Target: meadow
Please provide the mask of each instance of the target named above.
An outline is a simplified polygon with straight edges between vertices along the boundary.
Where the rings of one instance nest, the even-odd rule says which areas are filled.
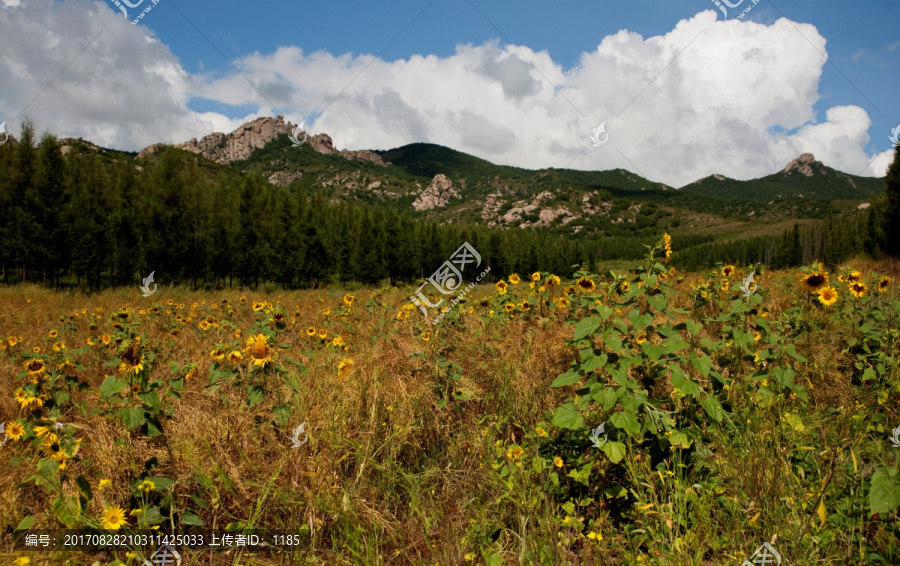
[[[896,289],[899,264],[858,259],[836,266],[771,271],[755,266],[720,265],[710,271],[683,273],[669,266],[670,241],[666,236],[635,269],[599,274],[581,270],[568,280],[546,272],[510,274],[495,284],[478,286],[434,326],[407,300],[416,288],[198,291],[167,286],[144,298],[137,288],[117,288],[90,295],[22,285],[0,288],[0,413],[8,440],[0,449],[0,560],[4,564],[142,564],[145,550],[40,553],[14,549],[10,538],[15,531],[48,527],[167,532],[180,528],[293,530],[304,542],[293,552],[187,551],[184,564],[487,564],[739,565],[766,541],[790,564],[900,564],[900,449],[891,447],[892,428],[900,427],[900,301]],[[303,423],[302,446],[292,441]]]

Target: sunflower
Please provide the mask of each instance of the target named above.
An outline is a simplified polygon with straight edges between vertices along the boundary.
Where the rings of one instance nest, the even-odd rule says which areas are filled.
[[[541,437],[545,437],[548,435],[545,429],[544,430],[541,426],[537,426],[535,430],[537,436]]]
[[[508,286],[506,282],[502,280],[501,280],[497,282],[495,286],[499,294],[505,294],[507,291]]]
[[[663,239],[664,249],[664,253],[663,258],[665,262],[669,261],[672,255],[671,242],[671,237],[668,233],[664,233]]]
[[[576,282],[576,286],[583,292],[594,292],[596,289],[596,284],[591,278],[587,277],[580,277]]]
[[[25,368],[27,371],[29,376],[35,377],[41,375],[45,370],[45,364],[41,359],[35,358],[29,361],[25,364]]]
[[[258,312],[264,309],[265,308],[265,304],[261,302],[255,302],[252,306],[252,308],[254,312]]]
[[[553,462],[555,467],[559,468],[563,467],[564,463],[562,459],[558,456],[555,456]]]
[[[395,318],[401,321],[405,320],[409,317],[409,313],[407,310],[403,310],[401,309],[397,314]]]
[[[227,357],[228,361],[232,364],[237,365],[241,364],[243,361],[243,355],[240,351],[234,350],[229,353]]]
[[[517,285],[522,281],[517,273],[513,273],[508,277],[509,281],[510,284]]]
[[[505,303],[504,308],[505,312],[510,313],[515,310],[515,304],[513,303]]]
[[[491,306],[491,301],[488,299],[483,299],[479,301],[478,306],[482,308],[487,308]]]
[[[519,306],[523,311],[527,312],[531,310],[532,310],[532,304],[526,301],[522,301],[524,302]]]
[[[242,304],[246,304],[247,300],[246,296],[242,296],[239,298],[239,302]]]
[[[862,273],[858,271],[854,270],[855,271],[852,271],[847,275],[846,280],[851,283],[857,282],[861,281],[862,277]]]
[[[198,372],[198,368],[192,364],[188,364],[186,372],[184,378],[186,381],[191,379],[196,376]]]
[[[124,358],[117,368],[120,373],[132,373],[136,375],[140,373],[143,369],[142,359],[139,355],[133,358]]]
[[[702,285],[696,289],[695,296],[695,301],[700,302],[704,302],[709,300],[709,289],[706,285]]]
[[[206,320],[202,320],[199,325],[200,329],[204,331],[208,330],[210,326],[210,325]]]
[[[430,341],[431,337],[431,333],[427,331],[426,331],[422,333],[421,338],[422,340],[426,342]]]
[[[68,377],[73,377],[75,374],[76,368],[74,364],[70,360],[66,360],[60,364],[59,363],[58,369],[60,372]]]
[[[20,422],[16,421],[8,425],[5,430],[5,434],[14,441],[18,441],[25,433],[24,426]]]
[[[58,332],[54,329],[49,331],[48,335],[51,339],[55,339],[58,335]]]
[[[854,297],[858,298],[862,297],[866,295],[868,289],[866,284],[861,282],[855,282],[850,284],[850,292]]]
[[[535,272],[531,274],[531,281],[536,282],[540,280],[541,279],[541,275],[540,272]]]
[[[108,346],[109,345],[111,340],[111,336],[108,334],[102,334],[101,337],[101,342],[104,346]]]
[[[324,340],[326,339],[328,334],[326,330],[321,328],[318,332],[318,336],[320,340]]]
[[[308,327],[306,331],[307,336],[310,337],[315,337],[316,335],[316,329],[313,327]]]
[[[209,352],[209,356],[216,362],[220,362],[224,360],[226,355],[225,351],[220,348],[216,348]]]
[[[515,462],[519,460],[524,453],[524,451],[521,447],[516,445],[509,448],[507,452],[507,456],[511,461]]]
[[[544,282],[544,286],[548,287],[552,287],[560,285],[561,280],[558,276],[554,275],[550,275]]]
[[[574,286],[570,285],[565,288],[563,292],[564,296],[568,297],[569,296],[577,292],[577,288]]]
[[[732,265],[726,265],[721,269],[721,273],[722,277],[731,277],[734,273],[736,268]]]
[[[891,285],[893,281],[891,277],[886,276],[881,278],[877,284],[877,289],[879,293],[883,293],[887,291],[887,288]]]
[[[647,336],[645,332],[640,332],[635,338],[635,342],[639,345],[647,341]]]
[[[728,291],[729,289],[730,284],[728,280],[726,279],[722,279],[721,282],[721,290],[724,291]]]
[[[615,291],[619,295],[623,295],[628,293],[630,289],[630,283],[622,278],[616,285]]]
[[[17,338],[13,336],[9,336],[7,340],[9,347],[13,347],[17,345],[18,344],[18,340]]]
[[[560,297],[557,301],[556,303],[558,308],[566,308],[569,306],[570,302],[567,298],[563,297]]]
[[[355,300],[355,296],[348,294],[343,295],[343,300],[344,304],[350,307],[352,306]]]
[[[839,296],[837,290],[830,286],[825,286],[818,290],[816,294],[817,294],[818,300],[821,304],[827,307],[833,305],[837,300]]]
[[[343,378],[344,377],[352,372],[355,364],[353,360],[349,358],[346,358],[341,360],[338,364],[338,376]]]
[[[100,521],[102,529],[117,530],[127,523],[124,510],[118,506],[104,508]]]
[[[336,336],[332,339],[331,346],[338,348],[343,347],[344,345],[344,341],[342,337],[340,336]]]
[[[137,489],[145,494],[148,494],[156,489],[156,485],[153,481],[145,479],[138,487]]]
[[[829,277],[827,273],[820,271],[815,271],[801,278],[801,283],[808,292],[813,292],[828,284]]]
[[[284,324],[285,320],[285,314],[280,312],[277,312],[272,315],[272,321],[277,324]]]
[[[247,340],[247,350],[252,362],[255,366],[262,366],[274,362],[273,353],[272,349],[267,345],[268,337],[261,333]]]

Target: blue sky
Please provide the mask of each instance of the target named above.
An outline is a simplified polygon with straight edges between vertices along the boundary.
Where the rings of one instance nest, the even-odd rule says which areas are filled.
[[[136,149],[155,141],[181,141],[217,130],[227,131],[256,116],[284,112],[295,124],[307,119],[307,130],[331,134],[337,147],[383,149],[417,141],[441,143],[497,162],[536,167],[625,168],[676,186],[715,172],[743,179],[773,172],[801,152],[810,151],[827,164],[850,173],[879,174],[889,162],[889,135],[900,119],[895,97],[900,81],[900,2],[742,1],[738,8],[729,8],[728,23],[711,0],[557,2],[460,0],[318,3],[160,0],[136,26],[126,26],[113,1],[0,0],[0,29],[10,46],[0,58],[0,87],[0,119],[11,119],[97,32],[103,32],[27,110],[30,120],[61,135],[81,136],[115,148]],[[586,138],[605,119],[611,143],[597,151]],[[71,97],[81,89],[111,99],[98,107]],[[27,72],[17,68],[16,57],[34,59]],[[147,101],[138,112],[131,106],[136,95]],[[749,13],[737,24],[738,13],[749,7]],[[145,0],[130,17],[153,3]],[[380,58],[359,75],[377,53]]]

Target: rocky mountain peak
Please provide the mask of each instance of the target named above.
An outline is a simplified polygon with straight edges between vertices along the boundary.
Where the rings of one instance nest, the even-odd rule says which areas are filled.
[[[798,158],[793,160],[789,163],[786,166],[782,171],[784,173],[789,173],[795,170],[808,177],[813,176],[814,172],[811,166],[813,164],[821,165],[821,162],[816,161],[814,155],[810,153],[803,153]]]

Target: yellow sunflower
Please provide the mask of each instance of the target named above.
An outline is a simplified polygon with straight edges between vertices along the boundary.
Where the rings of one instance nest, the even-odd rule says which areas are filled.
[[[560,285],[560,281],[561,282],[559,277],[555,275],[550,275],[544,282],[544,286],[548,287],[552,287]]]
[[[5,433],[10,439],[14,441],[18,441],[25,433],[25,428],[20,422],[16,421],[17,422],[13,422],[6,426]]]
[[[252,306],[252,308],[254,312],[258,312],[264,309],[266,305],[264,303],[260,302],[255,302]]]
[[[866,284],[861,282],[855,282],[850,284],[850,292],[854,297],[858,298],[862,297],[866,295],[868,289]]]
[[[345,294],[343,297],[343,301],[348,307],[353,305],[355,298],[354,296],[349,294]]]
[[[421,338],[422,340],[426,342],[430,341],[431,337],[431,333],[427,331],[426,331],[422,333]]]
[[[556,303],[558,308],[566,308],[569,306],[570,302],[567,298],[563,297],[560,297],[557,301]]]
[[[854,270],[849,273],[846,279],[848,282],[852,283],[861,281],[862,277],[862,276],[861,272]]]
[[[824,272],[817,271],[810,273],[801,278],[801,285],[809,292],[813,292],[828,284],[829,278],[828,274]]]
[[[879,293],[883,293],[887,291],[888,287],[892,284],[893,281],[891,277],[886,276],[881,278],[877,284],[877,289]]]
[[[502,280],[501,280],[497,282],[495,286],[499,294],[505,294],[507,291],[508,286],[506,282]]]
[[[186,381],[191,379],[195,377],[198,373],[198,369],[195,365],[191,364],[187,366],[187,370],[184,377]]]
[[[818,301],[823,305],[827,307],[833,305],[837,300],[839,296],[837,290],[830,286],[825,286],[817,291]]]
[[[48,336],[53,339],[54,339],[58,336],[58,332],[54,329],[49,331]]]
[[[263,366],[274,362],[274,355],[272,349],[267,345],[268,337],[261,333],[251,338],[247,341],[247,351],[250,357],[250,361],[256,366]]]
[[[338,348],[344,346],[344,341],[342,337],[340,336],[336,336],[332,339],[331,346]]]
[[[515,310],[515,304],[511,303],[505,303],[504,308],[505,312],[510,313]]]
[[[231,364],[238,365],[243,362],[243,354],[237,350],[233,350],[228,355],[228,360]]]
[[[316,335],[316,329],[313,327],[308,327],[306,331],[307,336],[310,337],[315,337]]]
[[[736,268],[732,265],[727,265],[722,268],[721,273],[722,277],[731,277],[734,273]]]
[[[346,358],[341,360],[338,364],[338,373],[339,377],[344,377],[350,374],[354,369],[355,364],[353,360],[349,358]]]
[[[29,361],[25,364],[25,368],[27,371],[29,376],[37,376],[41,374],[45,371],[45,364],[41,359],[35,358]]]
[[[220,348],[216,348],[209,352],[209,355],[214,361],[219,362],[224,361],[227,352]]]
[[[630,289],[630,283],[622,278],[617,284],[615,290],[618,295],[624,295],[628,293]]]
[[[105,508],[100,519],[102,529],[117,530],[127,523],[124,510],[119,505]]]
[[[320,340],[324,340],[326,339],[328,334],[326,330],[321,328],[318,332],[318,336]]]
[[[155,490],[156,486],[154,482],[150,480],[145,479],[138,487],[137,489],[145,494],[149,494],[151,492]]]
[[[541,275],[540,272],[535,272],[531,274],[531,281],[536,282],[540,280],[541,279]]]
[[[596,289],[596,284],[591,278],[587,277],[580,277],[576,282],[577,288],[583,292],[590,293],[594,292]]]
[[[508,277],[510,284],[517,285],[522,281],[517,273],[514,273]]]

